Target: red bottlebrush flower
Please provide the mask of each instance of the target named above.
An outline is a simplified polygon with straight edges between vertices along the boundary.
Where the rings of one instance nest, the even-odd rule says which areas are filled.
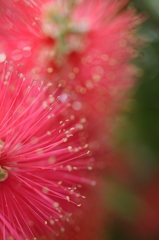
[[[0,188],[1,192],[0,205],[0,239],[14,239],[18,240],[29,239],[27,240],[35,239],[42,240],[54,239],[54,237],[65,230],[65,226],[70,222],[70,225],[75,226],[71,216],[85,201],[85,191],[90,185],[94,185],[95,181],[88,177],[88,170],[92,169],[94,160],[88,148],[87,137],[87,133],[84,129],[84,125],[86,120],[82,118],[77,122],[74,116],[69,114],[69,104],[60,100],[61,96],[60,89],[47,96],[48,89],[51,84],[44,86],[42,82],[32,80],[26,80],[21,73],[16,72],[5,64],[0,80]]]
[[[71,96],[75,103],[72,107],[77,111],[82,106],[85,110],[89,111],[88,116],[94,117],[102,113],[101,118],[112,114],[119,106],[125,92],[132,84],[133,80],[134,70],[129,63],[135,53],[134,48],[137,44],[136,40],[133,36],[134,28],[138,22],[139,18],[135,16],[132,10],[122,10],[128,2],[127,0],[107,0],[73,1],[44,0],[24,1],[6,1],[2,0],[0,4],[1,8],[0,16],[1,24],[0,34],[1,38],[1,53],[0,58],[2,62],[6,57],[29,66],[33,63],[38,67],[34,70],[38,73],[48,74],[54,84],[59,83],[65,85],[65,91]]]

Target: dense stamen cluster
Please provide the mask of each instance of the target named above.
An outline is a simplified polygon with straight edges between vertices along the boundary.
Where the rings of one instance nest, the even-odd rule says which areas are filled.
[[[1,88],[0,95],[0,137],[1,141],[0,160],[0,187],[1,191],[0,206],[0,223],[3,230],[0,234],[1,239],[48,239],[52,234],[58,235],[60,231],[64,231],[65,223],[71,221],[72,213],[80,206],[85,198],[82,188],[83,184],[93,185],[96,183],[85,177],[85,172],[92,169],[94,160],[90,153],[86,139],[86,133],[83,127],[87,119],[81,118],[78,122],[73,115],[69,115],[69,104],[66,102],[61,102],[60,97],[62,93],[62,89],[58,89],[50,95],[50,89],[51,83],[46,86],[40,82],[36,82],[32,79],[27,81],[23,78],[21,73],[15,72],[12,68],[9,72],[9,68],[6,63],[0,81]]]

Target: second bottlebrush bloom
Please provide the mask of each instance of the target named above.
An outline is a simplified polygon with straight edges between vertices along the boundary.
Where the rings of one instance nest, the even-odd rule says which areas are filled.
[[[124,8],[129,1],[125,0],[99,0],[81,1],[77,0],[71,1],[46,0],[22,1],[6,1],[2,0],[0,4],[1,9],[0,16],[1,25],[0,34],[1,38],[0,55],[0,61],[7,59],[15,61],[21,65],[29,68],[33,68],[37,75],[37,77],[43,73],[45,80],[49,78],[56,86],[60,83],[65,86],[65,92],[72,96],[72,100],[82,99],[82,106],[88,102],[90,107],[95,111],[100,112],[105,112],[107,116],[117,107],[125,92],[132,84],[135,71],[130,64],[130,60],[134,57],[137,44],[137,40],[134,36],[134,29],[139,21],[139,17],[134,14],[133,10]],[[74,104],[75,111],[80,108],[80,104]]]

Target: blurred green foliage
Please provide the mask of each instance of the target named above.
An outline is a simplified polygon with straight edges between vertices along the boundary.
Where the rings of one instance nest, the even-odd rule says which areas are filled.
[[[126,148],[129,153],[131,162],[134,166],[136,173],[145,181],[146,177],[151,176],[159,165],[159,1],[154,0],[150,1],[144,0],[139,1],[137,0],[131,1],[139,13],[140,11],[147,19],[140,27],[139,31],[139,35],[143,43],[143,47],[139,51],[139,56],[135,62],[135,64],[140,70],[140,76],[137,80],[137,83],[133,93],[133,100],[130,108],[126,116],[127,120],[127,127],[122,133],[124,137]]]
[[[133,170],[134,176],[134,187],[140,188],[141,185],[146,185],[148,181],[150,181],[152,176],[158,171],[159,173],[159,0],[132,0],[130,6],[135,7],[140,14],[144,16],[146,20],[141,25],[138,30],[139,38],[143,41],[143,45],[139,50],[139,55],[135,62],[135,64],[139,70],[139,75],[132,93],[132,101],[126,104],[128,106],[119,120],[119,128],[117,134],[119,138],[122,148],[128,155],[128,161]],[[112,211],[116,213],[118,217],[118,220],[113,222],[110,229],[110,235],[109,240],[133,240],[134,238],[126,229],[126,225],[123,224],[123,217],[129,223],[142,202],[138,201],[139,199],[132,193],[133,189],[128,189],[117,184],[112,187],[111,192],[108,192],[108,205]]]
[[[131,190],[127,187],[121,185],[117,183],[114,183],[112,182],[109,187],[106,198],[107,204],[107,205],[111,210],[119,215],[125,220],[131,220],[135,219],[138,209],[138,208],[140,204],[139,200]]]

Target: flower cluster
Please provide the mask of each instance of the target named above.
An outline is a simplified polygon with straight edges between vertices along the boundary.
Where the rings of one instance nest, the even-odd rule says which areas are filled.
[[[138,23],[138,19],[132,10],[123,10],[128,0],[91,0],[87,1],[71,0],[62,1],[56,0],[23,0],[7,1],[1,0],[0,7],[0,20],[1,24],[0,33],[0,155],[0,187],[1,191],[0,204],[0,240],[42,240],[55,239],[65,231],[70,226],[79,231],[79,227],[75,220],[84,212],[88,205],[95,206],[86,201],[91,200],[90,188],[97,184],[92,170],[96,167],[99,160],[96,155],[97,148],[102,152],[101,143],[105,134],[104,130],[109,128],[112,117],[118,108],[125,92],[132,84],[135,71],[129,63],[130,59],[134,57],[137,41],[133,35],[134,27]],[[82,232],[81,239],[89,239],[88,234],[85,238]]]
[[[134,34],[134,27],[139,23],[139,17],[134,14],[133,9],[122,10],[128,2],[127,0],[105,0],[100,0],[80,1],[76,0],[70,1],[47,0],[25,1],[15,1],[9,0],[7,1],[1,0],[1,13],[0,18],[2,25],[0,30],[2,46],[0,57],[3,61],[6,58],[19,64],[25,72],[28,68],[33,70],[38,78],[43,76],[44,81],[51,81],[55,87],[60,83],[64,86],[66,94],[70,96],[74,102],[73,107],[76,111],[83,109],[83,111],[88,112],[88,117],[95,118],[94,112],[101,115],[101,118],[108,117],[118,109],[122,100],[126,90],[132,86],[135,70],[128,62],[136,55],[134,47],[138,44]]]

